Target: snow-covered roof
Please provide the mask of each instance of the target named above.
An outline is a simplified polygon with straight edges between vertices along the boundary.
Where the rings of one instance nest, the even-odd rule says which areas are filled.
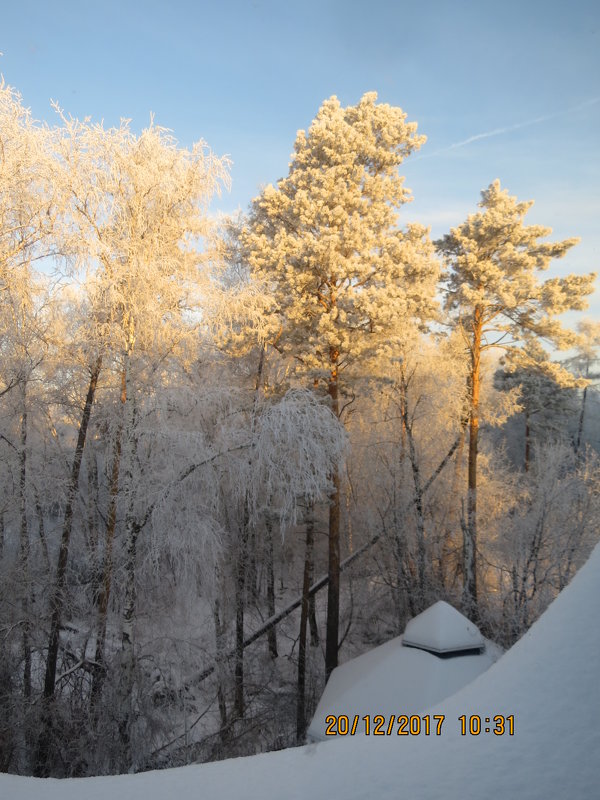
[[[443,601],[439,601],[407,623],[403,637],[403,644],[437,653],[450,653],[483,648],[485,644],[484,639],[477,627],[458,611],[447,603]]]
[[[333,671],[322,695],[308,730],[308,737],[313,740],[326,740],[326,716],[347,715],[352,718],[379,715],[417,714],[461,689],[492,665],[502,653],[499,647],[483,638],[476,627],[446,603],[440,601],[407,624],[406,631],[411,634],[410,647],[403,646],[407,636],[396,638],[340,666]],[[435,652],[446,654],[457,650],[459,654],[452,658],[440,658]],[[467,650],[469,654],[460,653]]]

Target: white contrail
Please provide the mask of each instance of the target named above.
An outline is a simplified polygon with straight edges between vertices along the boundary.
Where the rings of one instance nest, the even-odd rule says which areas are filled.
[[[526,121],[480,133],[454,143],[428,154],[419,155],[414,160],[433,157],[446,152],[464,147],[476,141],[497,136],[547,121],[551,120],[596,104],[600,102],[600,98],[594,98],[578,105],[561,111],[531,119]]]

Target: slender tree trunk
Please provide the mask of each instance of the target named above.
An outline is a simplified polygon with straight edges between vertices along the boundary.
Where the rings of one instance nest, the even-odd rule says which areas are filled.
[[[122,647],[126,661],[133,658],[133,623],[135,616],[136,594],[136,578],[137,540],[140,529],[135,517],[134,508],[135,498],[133,468],[137,453],[138,443],[136,431],[136,405],[131,388],[128,384],[126,392],[124,437],[127,443],[124,464],[122,487],[123,492],[129,496],[125,522],[125,548],[126,552],[125,571],[125,597],[123,618]]]
[[[265,526],[266,530],[267,560],[267,608],[268,616],[271,617],[275,615],[275,589],[274,566],[274,547],[273,538],[272,521],[267,511]],[[274,627],[268,632],[268,648],[270,656],[274,659],[278,657],[276,628]]]
[[[308,592],[308,618],[310,633],[310,643],[312,647],[318,647],[320,640],[316,616],[316,607],[315,594]],[[307,525],[312,525],[313,535],[312,537],[313,541],[312,545],[309,549],[307,542],[306,557],[306,565],[308,572],[308,577],[309,587],[312,583],[314,570],[314,509],[312,505],[308,509]]]
[[[119,489],[119,478],[121,458],[124,409],[127,397],[127,365],[124,365],[121,374],[121,416],[117,427],[113,449],[111,471],[109,485],[109,504],[106,528],[104,560],[98,599],[98,617],[95,654],[96,669],[92,682],[90,699],[92,708],[96,707],[101,695],[105,673],[105,648],[108,612],[112,581],[113,561],[112,557],[117,515],[117,505]]]
[[[137,554],[137,540],[139,529],[131,518],[126,524],[125,600],[123,618],[122,643],[119,683],[119,698],[120,702],[119,717],[119,730],[121,746],[120,758],[123,769],[128,770],[133,766],[131,748],[131,730],[134,719],[133,698],[135,679],[135,663],[133,627],[135,616],[136,593],[135,582],[135,574]]]
[[[306,650],[307,628],[309,613],[309,594],[311,579],[311,568],[314,543],[314,519],[310,508],[306,523],[306,548],[304,568],[300,626],[297,686],[296,739],[298,744],[304,740],[306,729],[305,689],[306,683]]]
[[[98,537],[98,514],[97,509],[99,494],[99,481],[96,454],[92,452],[87,460],[88,496],[88,543],[93,565],[96,566],[97,559]]]
[[[331,477],[333,491],[330,497],[329,516],[328,589],[325,666],[327,680],[338,664],[339,611],[340,601],[340,518],[341,514],[340,483],[339,469],[336,467]],[[339,401],[338,368],[337,364],[338,352],[334,347],[330,349],[330,361],[332,366],[328,388],[332,411],[339,419]]]
[[[132,768],[131,741],[131,729],[133,721],[133,698],[135,678],[134,627],[136,604],[136,578],[137,544],[140,527],[135,517],[134,510],[135,498],[133,468],[137,453],[138,443],[136,429],[136,405],[130,385],[126,389],[126,420],[124,430],[125,439],[127,443],[124,461],[123,490],[129,497],[125,523],[125,593],[123,617],[120,687],[121,719],[119,725],[122,748],[122,763],[126,769]]]
[[[62,620],[64,601],[64,591],[75,500],[78,488],[80,470],[90,417],[102,364],[102,359],[100,355],[92,368],[86,398],[82,415],[68,489],[56,574],[51,602],[51,622],[44,682],[44,712],[40,734],[38,741],[35,763],[35,775],[39,777],[47,775],[49,767],[48,762],[52,733],[52,721],[49,703],[54,696],[60,631]]]
[[[467,522],[464,538],[464,601],[467,612],[474,618],[477,614],[477,571],[476,564],[477,542],[477,465],[479,420],[480,376],[480,365],[483,321],[481,309],[477,306],[474,313],[471,358],[470,391],[471,396],[469,428]]]
[[[34,490],[35,496],[35,502],[36,512],[38,519],[38,534],[40,541],[45,566],[49,575],[50,572],[50,564],[44,520],[43,510],[37,489]]]
[[[587,390],[587,385],[583,391],[581,409],[579,417],[578,428],[575,450],[576,454],[579,450],[581,445],[584,425],[584,417],[586,404]]]
[[[407,591],[407,583],[405,573],[406,544],[405,539],[405,510],[400,508],[400,499],[399,490],[405,455],[405,442],[403,441],[398,451],[397,463],[392,471],[392,499],[391,503],[392,517],[393,551],[395,562],[395,582],[391,582],[392,601],[395,607],[396,619],[399,633],[404,628],[405,612],[407,600],[412,604],[413,600],[413,594]],[[401,421],[404,431],[404,423],[401,410]]]
[[[244,696],[244,621],[246,578],[246,558],[248,527],[248,521],[245,517],[240,533],[237,564],[236,569],[236,587],[235,591],[236,617],[235,663],[234,676],[234,712],[237,718],[243,718],[245,709]]]
[[[256,528],[253,526],[248,529],[248,533],[246,545],[246,590],[248,602],[255,606],[259,606],[261,601],[260,584],[262,580],[262,576],[259,567],[257,535]]]
[[[457,576],[464,569],[460,557],[452,559],[450,564],[450,555],[456,549],[453,543],[453,531],[461,527],[458,511],[457,499],[459,495],[459,488],[466,432],[470,416],[470,398],[465,403],[465,407],[461,416],[459,434],[448,454],[441,464],[456,451],[450,493],[450,501],[448,515],[446,519],[442,541],[441,563],[439,571],[442,585],[446,587],[453,586]],[[448,580],[452,574],[452,583]]]
[[[406,446],[406,430],[407,408],[407,399],[406,386],[404,380],[404,369],[402,366],[401,371],[402,379],[400,385],[400,411],[401,433],[401,448],[400,457],[402,458],[404,454]]]
[[[26,486],[26,474],[27,462],[26,458],[27,438],[27,382],[23,379],[22,386],[22,408],[20,430],[19,475],[20,557],[20,568],[23,584],[23,592],[21,603],[23,616],[22,633],[22,646],[24,670],[23,675],[23,693],[26,700],[31,698],[31,646],[30,642],[31,624],[30,595],[31,591],[30,580],[30,546],[27,519]]]
[[[213,608],[213,617],[215,630],[216,662],[218,666],[217,675],[217,695],[220,719],[220,737],[223,744],[227,743],[229,736],[229,731],[227,710],[226,697],[223,685],[223,679],[221,671],[224,660],[224,628],[220,614],[220,603],[218,597],[215,600]]]
[[[247,493],[244,500],[243,519],[239,539],[238,558],[236,568],[236,587],[235,591],[236,615],[236,634],[234,680],[234,712],[238,718],[243,717],[245,709],[244,694],[244,617],[246,596],[248,561],[248,544],[250,532],[250,517],[249,498]],[[251,420],[251,436],[254,440],[255,424],[258,409],[258,403],[265,358],[265,346],[263,345],[260,352],[255,384],[255,389]],[[253,452],[251,452],[249,468],[252,469]]]
[[[122,648],[126,662],[132,659],[133,641],[133,623],[135,618],[136,592],[135,578],[137,555],[137,543],[139,528],[135,520],[132,518],[126,521],[126,551],[125,574],[125,596],[123,617]]]
[[[426,548],[424,516],[423,490],[415,443],[410,422],[408,418],[407,405],[407,385],[403,366],[401,372],[401,379],[402,401],[401,410],[404,440],[408,442],[408,449],[414,487],[414,505],[416,518],[417,540],[417,573],[419,592],[419,611],[425,607],[426,557]]]
[[[525,472],[528,472],[530,467],[531,449],[531,437],[530,422],[529,411],[527,407],[525,409],[525,451],[524,468]]]

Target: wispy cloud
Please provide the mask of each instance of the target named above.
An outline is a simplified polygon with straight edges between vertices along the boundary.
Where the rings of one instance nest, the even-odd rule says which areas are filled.
[[[466,146],[477,141],[502,135],[567,115],[599,103],[600,98],[593,98],[570,108],[514,124],[473,135],[463,140],[454,143],[430,153],[417,156],[414,160],[417,160],[434,157]]]

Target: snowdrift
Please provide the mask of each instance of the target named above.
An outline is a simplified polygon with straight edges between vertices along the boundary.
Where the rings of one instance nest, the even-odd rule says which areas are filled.
[[[513,796],[519,800],[586,799],[597,796],[600,789],[600,676],[600,627],[597,616],[600,605],[600,545],[571,583],[527,633],[505,656],[472,683],[426,713],[444,715],[441,735],[396,736],[346,736],[300,748],[212,764],[126,776],[68,780],[38,779],[0,775],[1,800],[106,800],[107,796],[127,800],[162,800],[169,797],[235,800],[328,798],[394,800],[399,797],[417,797],[421,800],[458,800]],[[514,715],[514,736],[484,733],[484,718]],[[478,735],[461,735],[460,715],[482,717],[482,732]]]

